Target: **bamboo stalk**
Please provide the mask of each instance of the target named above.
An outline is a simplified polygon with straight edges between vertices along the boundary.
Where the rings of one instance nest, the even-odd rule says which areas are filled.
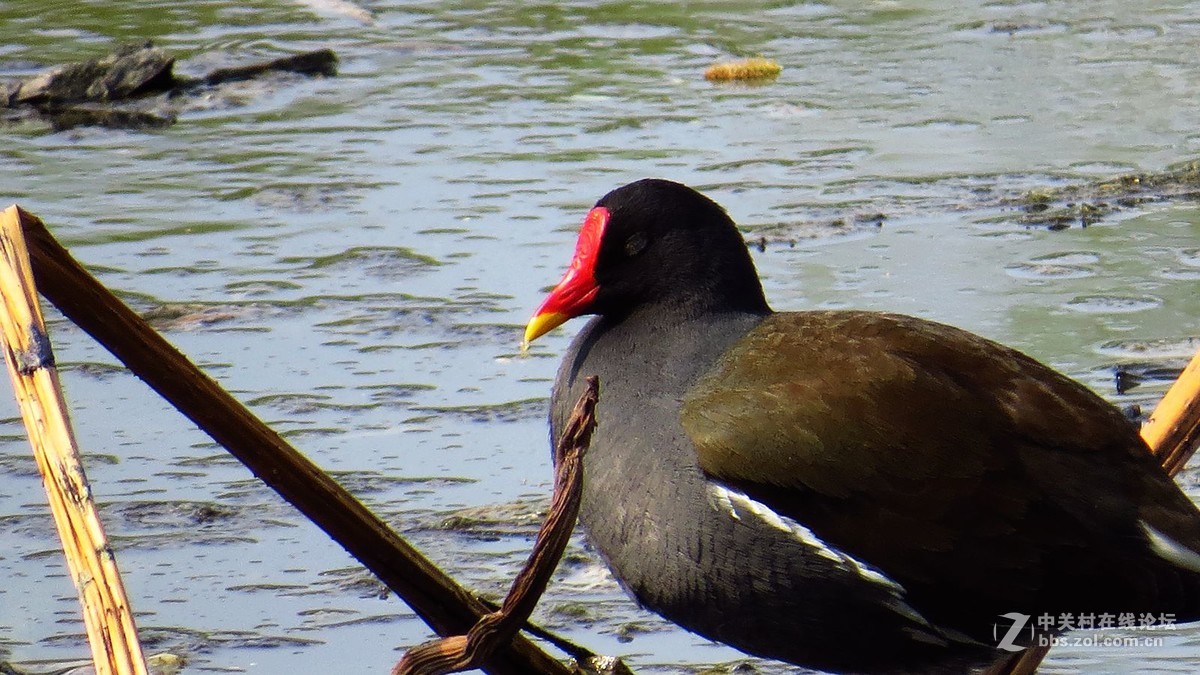
[[[1157,457],[1168,474],[1173,477],[1181,471],[1200,446],[1200,351],[1198,351],[1189,364],[1163,397],[1139,432],[1152,453]],[[985,671],[985,675],[1035,675],[1039,666],[1050,650],[1050,646],[1035,646],[999,659]]]
[[[133,372],[350,553],[400,597],[439,635],[456,635],[466,631],[491,609],[434,565],[353,496],[205,374],[82,267],[35,216],[18,208],[30,251],[33,270],[41,293],[74,323],[87,332]],[[482,669],[492,675],[568,675],[572,671],[520,634],[509,645],[492,655]]]
[[[4,339],[4,355],[70,571],[79,595],[86,630],[97,675],[146,675],[146,664],[117,564],[98,516],[70,423],[37,294],[18,210],[14,205],[0,213],[0,324]]]

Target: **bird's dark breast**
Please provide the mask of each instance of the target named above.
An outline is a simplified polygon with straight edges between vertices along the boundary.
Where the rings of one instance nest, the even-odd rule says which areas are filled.
[[[601,377],[598,425],[585,464],[583,504],[580,517],[591,542],[599,549],[625,587],[644,605],[691,630],[754,654],[825,669],[873,670],[903,666],[926,670],[933,661],[944,661],[961,670],[964,657],[974,660],[991,649],[949,644],[935,629],[921,623],[902,596],[885,578],[825,548],[820,540],[776,517],[737,490],[725,494],[700,471],[694,450],[680,422],[680,405],[685,394],[727,349],[763,319],[757,315],[712,325],[696,340],[696,331],[672,324],[660,330],[626,330],[597,318],[580,333],[562,367],[554,395],[551,430],[559,430],[586,376]]]

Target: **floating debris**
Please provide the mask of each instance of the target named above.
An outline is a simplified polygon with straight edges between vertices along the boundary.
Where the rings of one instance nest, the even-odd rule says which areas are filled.
[[[773,60],[762,58],[751,58],[739,61],[714,64],[707,69],[704,74],[705,78],[710,81],[733,81],[762,80],[776,77],[782,70],[781,65]]]
[[[372,12],[346,0],[295,0],[298,4],[307,6],[317,11],[340,15],[360,22],[365,25],[375,25],[376,17]]]
[[[0,675],[95,675],[96,670],[92,663],[84,661],[58,662],[47,661],[29,665],[15,664],[4,661],[0,663]],[[148,656],[146,662],[150,675],[177,675],[186,663],[186,659],[179,655],[168,653],[161,653]]]
[[[1030,225],[1043,226],[1051,230],[1061,230],[1075,225],[1087,227],[1118,211],[1151,202],[1200,200],[1200,161],[1193,160],[1171,166],[1165,171],[1121,175],[1114,178],[1064,186],[1030,190],[1016,197],[1004,200],[1005,205],[1015,206],[1023,212],[1018,221]]]

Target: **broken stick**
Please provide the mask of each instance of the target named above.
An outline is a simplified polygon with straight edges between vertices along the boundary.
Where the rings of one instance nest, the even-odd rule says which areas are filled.
[[[477,667],[492,653],[507,643],[526,622],[548,584],[572,533],[579,510],[582,485],[582,458],[587,449],[595,423],[594,412],[599,393],[598,377],[587,377],[587,387],[575,405],[568,423],[555,446],[555,477],[550,509],[538,533],[532,552],[514,582],[499,611],[483,616],[466,634],[444,638],[425,643],[407,652],[392,670],[392,675],[442,675]]]

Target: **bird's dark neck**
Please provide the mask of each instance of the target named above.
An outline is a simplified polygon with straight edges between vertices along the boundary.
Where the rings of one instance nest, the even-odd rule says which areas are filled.
[[[665,302],[642,305],[627,314],[597,317],[578,336],[564,365],[570,368],[572,377],[588,374],[601,375],[601,389],[619,387],[644,394],[651,391],[679,396],[728,348],[772,313],[764,304],[753,311],[713,310],[694,304]]]
[[[669,295],[648,303],[643,303],[624,312],[612,312],[605,323],[612,327],[621,326],[628,330],[640,330],[658,333],[665,331],[703,331],[706,324],[717,326],[740,324],[750,319],[752,324],[773,313],[762,293],[761,286],[745,290],[754,292],[725,292],[710,290],[705,292]]]

